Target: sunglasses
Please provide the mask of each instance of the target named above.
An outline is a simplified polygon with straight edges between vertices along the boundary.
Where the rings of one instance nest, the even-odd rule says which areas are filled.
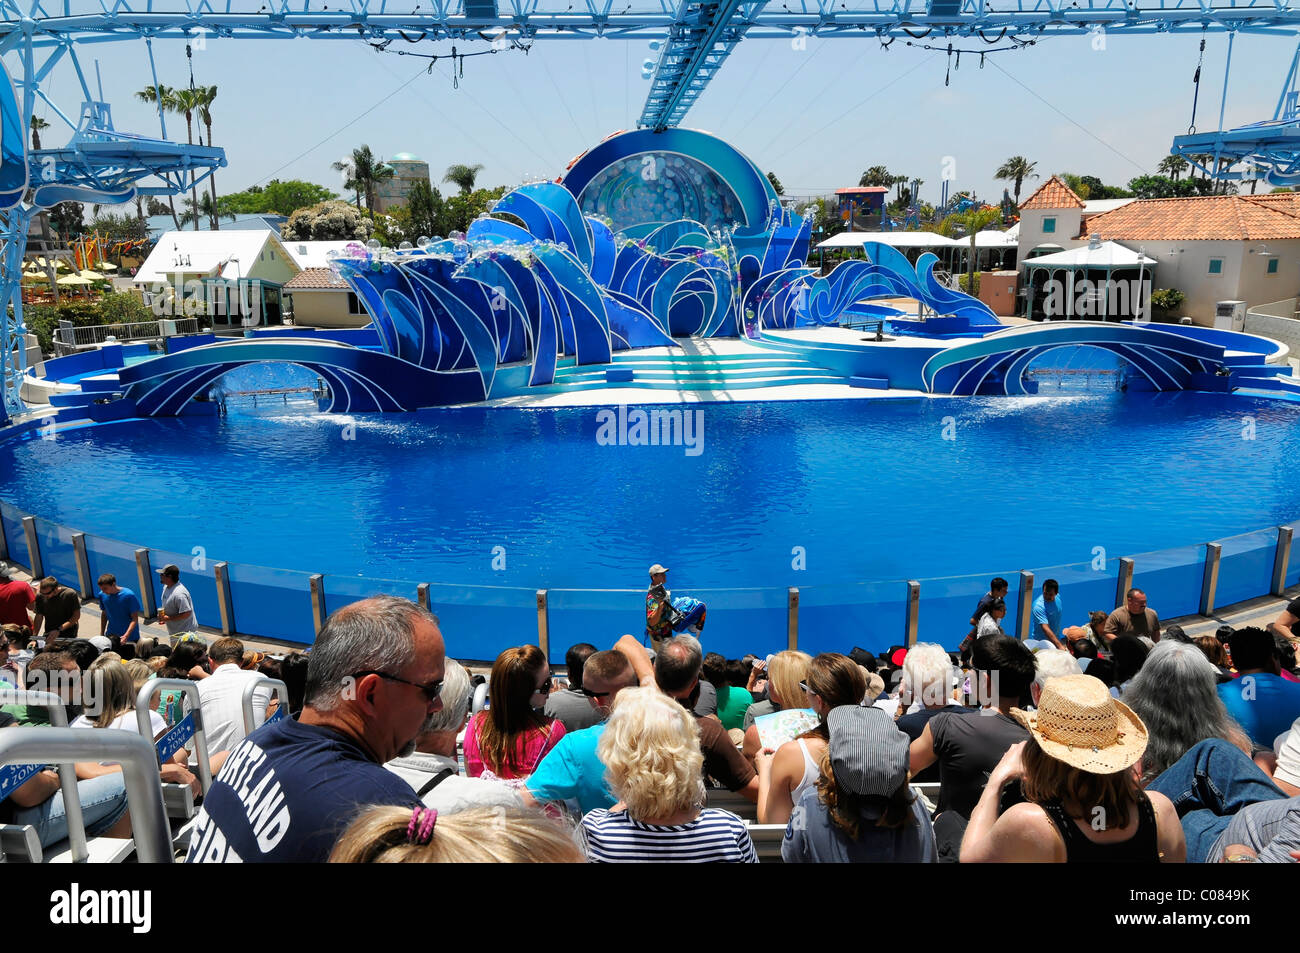
[[[589,698],[601,698],[606,697],[612,694],[612,692],[594,692],[584,686],[581,690],[583,695]]]
[[[424,695],[428,702],[432,702],[438,698],[441,692],[444,682],[443,680],[438,680],[425,684],[416,683],[391,674],[378,671],[369,670],[355,673],[349,677],[355,679],[370,675],[374,675],[392,681],[418,688]]]
[[[811,694],[818,694],[815,690],[811,689],[806,681],[801,681],[798,686],[805,692]]]
[[[535,694],[548,692],[554,679],[553,675],[548,674],[540,686],[535,689]]]

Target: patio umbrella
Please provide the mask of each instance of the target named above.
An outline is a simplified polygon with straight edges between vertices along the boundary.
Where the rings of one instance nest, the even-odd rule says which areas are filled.
[[[83,270],[77,273],[79,276],[93,282],[98,281],[107,281],[111,279],[94,271],[88,270]]]
[[[96,267],[102,271],[114,271],[119,270],[117,266],[108,262],[103,262]]]
[[[81,275],[73,274],[57,279],[57,284],[61,286],[88,286],[94,283],[90,280],[80,276]]]

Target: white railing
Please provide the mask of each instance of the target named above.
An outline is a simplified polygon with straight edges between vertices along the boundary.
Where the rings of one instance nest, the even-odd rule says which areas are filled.
[[[150,340],[157,340],[174,335],[198,333],[199,323],[197,318],[171,318],[151,321],[117,324],[74,326],[69,321],[61,321],[55,338],[56,348],[60,355],[106,343],[111,338],[116,342],[136,342]]]

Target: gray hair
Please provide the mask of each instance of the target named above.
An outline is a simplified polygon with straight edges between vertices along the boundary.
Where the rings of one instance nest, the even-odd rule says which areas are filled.
[[[305,688],[305,704],[317,710],[330,711],[336,708],[350,682],[350,676],[363,671],[373,671],[393,674],[411,663],[415,654],[414,628],[421,620],[437,626],[437,618],[411,601],[393,596],[379,595],[347,606],[331,614],[317,637],[311,650]]]
[[[0,582],[6,582],[11,580],[11,576],[12,570],[6,562],[0,560]]]
[[[701,643],[691,635],[678,635],[663,643],[655,661],[655,677],[657,685],[665,692],[683,691],[694,679],[698,678],[703,666],[703,655]]]
[[[1216,669],[1196,645],[1165,640],[1158,643],[1124,691],[1124,701],[1142,719],[1148,730],[1148,743],[1143,761],[1144,781],[1155,777],[1179,760],[1189,749],[1202,740],[1216,738],[1233,741],[1241,735],[1241,729],[1229,714],[1216,689]]]
[[[918,643],[907,652],[901,671],[902,693],[924,705],[946,704],[951,698],[953,675],[951,660],[942,646],[934,643]]]
[[[1041,691],[1049,679],[1057,677],[1082,674],[1082,670],[1077,661],[1069,652],[1057,649],[1044,649],[1035,653],[1035,667],[1036,671],[1034,682]]]
[[[462,665],[453,659],[446,659],[441,697],[443,708],[426,722],[422,732],[433,733],[458,732],[464,725],[471,704],[472,686],[470,675]]]

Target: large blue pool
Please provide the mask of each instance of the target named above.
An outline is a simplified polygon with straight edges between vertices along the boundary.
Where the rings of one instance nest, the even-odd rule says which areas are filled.
[[[989,576],[1029,569],[1062,577],[1069,621],[1080,622],[1089,608],[1112,608],[1117,557],[1170,549],[1137,562],[1138,580],[1162,616],[1195,609],[1203,542],[1260,530],[1225,545],[1219,604],[1266,591],[1276,526],[1300,517],[1300,485],[1291,472],[1300,435],[1300,406],[1224,394],[1085,394],[1025,398],[899,399],[701,405],[702,438],[697,455],[684,446],[610,446],[599,440],[599,409],[449,409],[402,416],[347,417],[268,410],[222,418],[161,419],[96,426],[0,445],[6,535],[14,551],[21,514],[37,514],[54,550],[70,527],[92,534],[92,549],[135,579],[125,542],[183,556],[235,563],[234,582],[264,587],[263,596],[285,603],[283,618],[236,599],[240,630],[308,640],[311,613],[302,611],[306,573],[323,573],[332,603],[380,588],[410,594],[418,581],[435,582],[434,603],[461,626],[459,654],[481,657],[536,636],[535,589],[551,588],[553,655],[580,637],[600,644],[641,625],[636,595],[583,591],[639,588],[652,561],[670,565],[672,589],[710,601],[709,633],[731,650],[784,647],[787,587],[801,587],[800,644],[811,647],[885,646],[902,640],[904,579],[922,579],[921,637],[955,645]]]

